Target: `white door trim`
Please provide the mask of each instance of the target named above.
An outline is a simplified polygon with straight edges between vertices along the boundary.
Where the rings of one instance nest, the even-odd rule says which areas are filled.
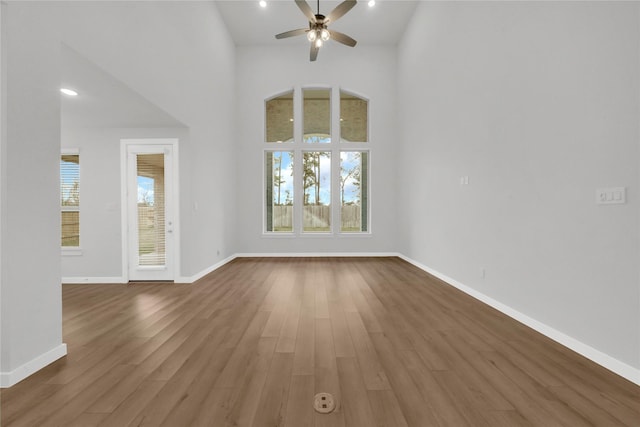
[[[121,220],[122,276],[125,282],[129,282],[129,224],[127,188],[128,184],[128,147],[136,145],[171,145],[173,154],[171,157],[172,164],[173,196],[173,202],[171,206],[173,213],[173,254],[172,259],[173,271],[171,280],[175,280],[180,276],[181,266],[180,234],[179,171],[178,167],[179,163],[178,142],[178,138],[145,138],[143,139],[121,139],[121,159],[120,163],[121,169]]]

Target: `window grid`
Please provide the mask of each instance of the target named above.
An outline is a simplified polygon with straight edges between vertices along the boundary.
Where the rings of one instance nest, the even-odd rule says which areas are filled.
[[[293,99],[293,139],[275,144],[269,142],[266,136],[269,132],[269,116],[265,113],[264,180],[266,190],[263,194],[265,198],[263,220],[265,224],[262,230],[269,235],[311,236],[316,235],[357,235],[370,234],[369,213],[369,193],[370,149],[367,143],[369,139],[369,115],[367,99],[338,88],[297,87],[283,94]],[[291,170],[293,181],[288,200],[289,207],[276,207],[284,203],[276,201],[274,166],[277,166],[277,156],[285,150],[291,153],[293,161]],[[324,91],[328,94],[329,120],[328,127],[330,134],[325,134],[327,127],[316,125],[310,129],[313,133],[313,139],[304,134],[304,129],[310,127],[309,123],[313,123],[305,109],[305,92],[318,95],[319,91]],[[357,154],[359,158],[358,196],[345,202],[342,178],[342,156],[347,154],[352,155]],[[322,197],[317,197],[318,182],[305,182],[305,169],[310,169],[303,159],[313,153],[322,153],[328,162],[328,171],[320,171],[325,187]],[[352,125],[350,135],[363,136],[364,141],[351,141],[342,139],[341,134],[344,124],[341,115],[341,105],[345,102],[344,97],[361,112],[352,111],[346,116],[348,120],[357,119],[358,123]],[[282,219],[273,217],[276,211],[285,212],[291,216],[291,223],[286,227],[273,226],[282,223]],[[343,208],[343,201],[350,206]],[[353,192],[353,181],[349,186]],[[326,111],[322,115],[326,119]],[[347,222],[347,214],[351,218]]]

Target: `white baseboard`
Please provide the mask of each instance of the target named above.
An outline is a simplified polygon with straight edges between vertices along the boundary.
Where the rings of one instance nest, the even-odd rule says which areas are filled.
[[[239,253],[232,255],[221,261],[207,268],[192,276],[183,276],[179,277],[174,281],[177,283],[193,283],[210,273],[237,258],[242,258],[257,257],[262,258],[275,257],[273,258],[282,257],[376,257],[399,256],[399,254],[394,252],[384,253],[354,253],[350,252],[346,253],[326,253],[324,252],[320,253],[315,252],[311,253]]]
[[[500,302],[433,269],[412,259],[400,254],[400,258],[462,291],[480,301],[492,307],[506,315],[533,329],[551,339],[615,373],[640,386],[640,370],[616,359],[611,356],[573,338],[510,307]]]
[[[297,252],[295,253],[239,253],[234,256],[241,258],[246,257],[323,257],[392,257],[401,256],[395,252],[317,252],[303,253]]]
[[[238,256],[234,254],[215,264],[191,276],[183,276],[176,278],[175,283],[193,283],[210,273],[216,270],[224,265],[228,263]]]
[[[123,284],[127,283],[121,275],[120,277],[62,277],[61,281],[64,284]]]
[[[15,369],[9,372],[0,372],[0,388],[6,388],[11,387],[39,370],[43,368],[67,354],[67,345],[63,343],[53,349],[37,357]]]

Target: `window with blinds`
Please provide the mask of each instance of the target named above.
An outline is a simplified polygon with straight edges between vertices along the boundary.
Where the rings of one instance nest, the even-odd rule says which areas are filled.
[[[138,227],[138,266],[166,266],[165,227],[165,203],[164,154],[137,154],[137,182],[138,190],[137,205]]]
[[[79,154],[62,154],[60,164],[60,190],[61,212],[61,247],[80,247],[80,223],[79,219],[80,213],[80,188],[79,183],[80,179],[79,158]]]

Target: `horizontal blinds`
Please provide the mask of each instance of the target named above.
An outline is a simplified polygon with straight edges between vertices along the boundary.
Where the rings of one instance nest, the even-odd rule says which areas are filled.
[[[61,246],[74,247],[79,246],[80,240],[79,214],[80,198],[80,184],[79,155],[75,154],[66,154],[61,156],[60,169],[60,192],[61,214]]]
[[[166,262],[165,237],[165,193],[164,170],[164,154],[137,154],[137,171],[138,193],[137,207],[138,217],[138,266],[164,266]]]

